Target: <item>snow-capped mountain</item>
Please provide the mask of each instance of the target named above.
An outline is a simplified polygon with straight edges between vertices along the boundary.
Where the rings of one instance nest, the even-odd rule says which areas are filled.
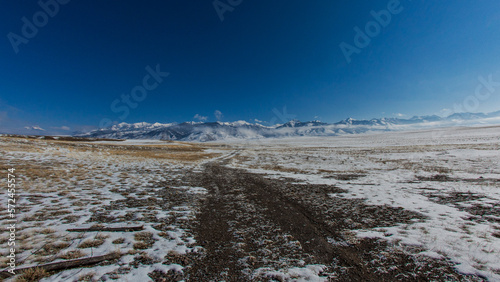
[[[156,139],[165,140],[198,141],[202,142],[231,139],[251,139],[308,136],[326,136],[362,133],[372,131],[382,131],[405,130],[450,126],[466,126],[482,124],[500,124],[500,111],[487,114],[479,113],[465,113],[453,114],[447,117],[440,117],[435,115],[427,116],[415,116],[409,119],[393,118],[382,118],[367,120],[358,120],[350,118],[331,124],[318,121],[303,122],[296,120],[292,120],[280,125],[266,126],[256,123],[250,123],[245,121],[227,122],[190,122],[161,124],[163,123],[148,123],[144,122],[131,124],[125,123],[116,124],[109,128],[100,129],[85,133],[76,134],[74,136],[100,138],[129,139]]]

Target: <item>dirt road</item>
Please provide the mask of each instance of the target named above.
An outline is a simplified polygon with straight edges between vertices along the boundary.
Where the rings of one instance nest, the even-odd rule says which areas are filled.
[[[449,262],[442,260],[434,260],[420,256],[415,256],[409,252],[372,239],[358,240],[348,230],[392,225],[417,219],[425,220],[421,215],[396,208],[385,206],[367,206],[362,200],[334,197],[330,195],[343,192],[334,186],[322,185],[297,184],[285,179],[275,180],[241,170],[226,167],[221,163],[211,163],[206,165],[203,172],[189,176],[193,185],[204,187],[210,192],[201,203],[194,230],[197,243],[205,249],[201,254],[192,254],[189,260],[193,263],[185,269],[184,279],[191,281],[284,281],[286,269],[294,267],[303,268],[307,265],[322,265],[319,275],[333,281],[373,281],[406,280],[423,281],[435,279],[443,279],[461,281],[474,278],[464,276],[456,273]],[[282,273],[272,272],[276,270]]]

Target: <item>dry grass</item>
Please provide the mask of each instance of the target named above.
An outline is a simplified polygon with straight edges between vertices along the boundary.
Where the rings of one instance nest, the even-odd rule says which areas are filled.
[[[61,250],[66,248],[70,245],[68,243],[64,242],[57,242],[53,243],[49,243],[44,245],[36,254],[40,256],[44,256],[55,255]]]
[[[43,269],[41,268],[33,268],[22,271],[24,272],[20,276],[15,279],[15,282],[30,282],[39,281],[43,278],[44,278],[50,275]]]
[[[432,172],[436,172],[442,174],[447,174],[452,172],[452,170],[448,168],[444,167],[436,166],[427,166],[422,169],[423,171]]]
[[[133,248],[137,250],[148,249],[150,246],[151,245],[145,242],[136,242],[138,243],[134,243]]]
[[[139,242],[134,243],[133,247],[137,250],[143,249],[147,249],[153,246],[153,245],[155,241],[151,232],[143,231],[145,232],[139,232],[134,235],[134,239]]]
[[[62,191],[58,193],[58,196],[65,196],[69,194],[70,192],[66,190],[64,191]]]
[[[166,232],[161,232],[157,234],[159,235],[159,236],[169,240],[175,239],[173,238]]]
[[[43,229],[39,231],[38,232],[42,234],[51,234],[57,232],[54,229],[50,228],[46,228],[44,229]]]
[[[139,232],[134,235],[134,239],[138,241],[145,241],[145,242],[153,240],[153,234],[151,232],[145,231],[143,232]]]
[[[108,236],[110,235],[102,234],[97,234],[94,239],[97,240],[104,240],[110,237]]]
[[[80,281],[85,282],[98,281],[93,277],[96,275],[95,272],[93,272],[79,276],[78,280],[76,281]]]
[[[54,153],[65,155],[69,157],[78,157],[79,154],[97,153],[117,157],[140,159],[161,159],[184,162],[195,162],[216,157],[220,155],[215,153],[204,153],[204,150],[214,146],[207,144],[196,144],[184,142],[165,142],[165,144],[136,146],[134,145],[117,145],[89,143],[82,140],[71,141],[63,140],[45,140],[31,139],[27,142],[19,142],[23,138],[13,137],[2,137],[6,142],[2,148],[8,151],[41,152],[48,146],[66,149]],[[29,175],[31,179],[51,179],[55,181],[59,179],[68,179],[75,175],[77,180],[83,180],[89,176],[81,171],[86,171],[85,166],[79,169],[67,171],[65,170],[54,170],[53,167],[67,167],[62,164],[54,164],[54,166],[43,166],[29,165],[29,167],[19,168],[23,175]],[[39,190],[44,188],[37,185],[35,181],[29,183],[35,185],[34,190]]]
[[[75,259],[80,258],[86,255],[85,253],[80,250],[72,250],[74,251],[70,251],[63,253],[65,254],[59,255],[59,258],[67,260]]]
[[[64,143],[59,142],[59,144],[63,145],[71,150],[79,151],[83,149],[85,151],[104,151],[109,154],[115,156],[120,156],[128,158],[159,159],[163,159],[187,162],[193,162],[205,159],[217,157],[220,154],[208,153],[202,153],[208,147],[195,144],[177,145],[173,144],[157,145],[133,146],[135,145],[119,145],[93,144],[92,148],[77,146],[81,144],[73,142],[73,143]]]
[[[119,238],[114,240],[111,242],[114,244],[123,244],[125,242],[125,238]]]
[[[104,240],[94,239],[89,239],[84,241],[78,245],[78,248],[93,248],[101,246],[104,242]]]
[[[67,216],[63,218],[62,219],[63,223],[67,223],[65,224],[77,222],[80,218],[80,216],[72,215],[68,215],[70,216]]]
[[[261,169],[276,171],[293,173],[304,174],[310,174],[310,172],[295,168],[291,167],[285,167],[277,165],[261,165],[257,166],[250,166],[253,168],[263,168]]]
[[[29,203],[22,209],[23,224],[32,228],[33,236],[27,236],[21,243],[25,249],[32,249],[35,253],[25,262],[30,263],[47,262],[57,259],[69,260],[85,257],[91,248],[98,248],[109,241],[119,248],[124,247],[133,251],[148,249],[156,242],[151,232],[141,232],[136,235],[133,247],[121,245],[129,243],[125,238],[111,239],[104,233],[89,237],[88,233],[82,238],[76,238],[71,234],[67,243],[58,237],[59,229],[56,225],[43,224],[48,220],[55,220],[66,224],[78,221],[82,217],[73,213],[74,208],[80,208],[86,214],[91,212],[92,205],[102,205],[103,196],[92,199],[88,196],[100,188],[113,183],[117,188],[112,191],[116,193],[123,191],[122,186],[117,184],[114,178],[116,171],[119,175],[120,170],[109,169],[107,155],[113,163],[130,161],[134,162],[155,159],[154,163],[164,163],[195,162],[215,157],[220,154],[204,153],[211,145],[168,143],[151,146],[92,144],[76,141],[63,141],[0,137],[0,152],[7,152],[4,157],[0,156],[1,161],[0,167],[7,169],[11,167],[4,164],[15,165],[20,187]],[[31,152],[40,154],[38,161],[31,161],[21,158],[10,161],[6,156],[15,154],[17,152],[25,154]],[[127,168],[119,177],[125,186],[131,184],[126,180],[138,172]],[[17,281],[38,281],[43,275],[37,273],[28,273]],[[91,281],[93,276],[79,278],[83,281]],[[148,196],[148,191],[138,191],[139,195]],[[145,169],[145,173],[154,174],[158,171]],[[99,170],[100,174],[94,180],[95,170]],[[154,211],[155,207],[151,204],[150,211]],[[38,210],[37,206],[46,206]]]

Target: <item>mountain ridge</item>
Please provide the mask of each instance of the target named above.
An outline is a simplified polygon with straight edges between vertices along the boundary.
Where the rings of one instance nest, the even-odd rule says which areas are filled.
[[[83,137],[121,139],[150,139],[205,142],[232,139],[253,139],[311,136],[328,136],[363,133],[373,131],[384,131],[407,130],[423,128],[430,128],[450,126],[500,123],[500,111],[488,113],[455,113],[445,117],[440,117],[436,115],[416,116],[407,119],[397,118],[375,118],[368,120],[360,120],[349,118],[333,123],[327,123],[315,120],[304,122],[294,119],[282,124],[267,126],[257,123],[250,123],[246,121],[224,122],[219,121],[213,122],[206,122],[160,123],[149,123],[145,122],[133,123],[120,123],[107,128],[98,129],[85,133],[76,133],[72,136]]]

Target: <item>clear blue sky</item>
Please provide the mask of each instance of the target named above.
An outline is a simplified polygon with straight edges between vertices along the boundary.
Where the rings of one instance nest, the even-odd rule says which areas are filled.
[[[463,0],[435,1],[401,0],[397,14],[392,14],[390,22],[376,33],[368,45],[352,55],[349,64],[339,46],[341,41],[354,46],[355,26],[365,30],[366,23],[375,20],[369,11],[387,10],[391,1],[351,1],[243,0],[220,18],[211,0],[185,1],[72,1],[58,5],[58,10],[44,19],[42,7],[36,1],[11,0],[2,2],[0,33],[3,37],[0,41],[0,131],[9,132],[27,126],[38,125],[48,130],[70,131],[99,126],[104,118],[119,122],[179,122],[195,120],[194,116],[207,117],[207,121],[216,121],[215,110],[222,112],[221,120],[277,121],[273,109],[284,110],[301,120],[319,119],[326,122],[334,122],[348,117],[363,118],[422,115],[438,113],[464,101],[478,86],[478,75],[500,82],[500,3],[496,0],[467,1]],[[147,84],[156,86],[134,109],[118,99],[114,111],[110,108],[113,102],[143,83],[147,65],[154,69],[156,65],[169,74],[158,86],[151,78]],[[500,110],[500,87],[490,97],[481,101],[475,110],[484,112]],[[31,23],[34,16],[40,26],[32,38],[23,37],[23,16]],[[11,32],[18,36],[13,47]],[[227,6],[229,0],[219,0]],[[21,44],[19,37],[26,38]]]

